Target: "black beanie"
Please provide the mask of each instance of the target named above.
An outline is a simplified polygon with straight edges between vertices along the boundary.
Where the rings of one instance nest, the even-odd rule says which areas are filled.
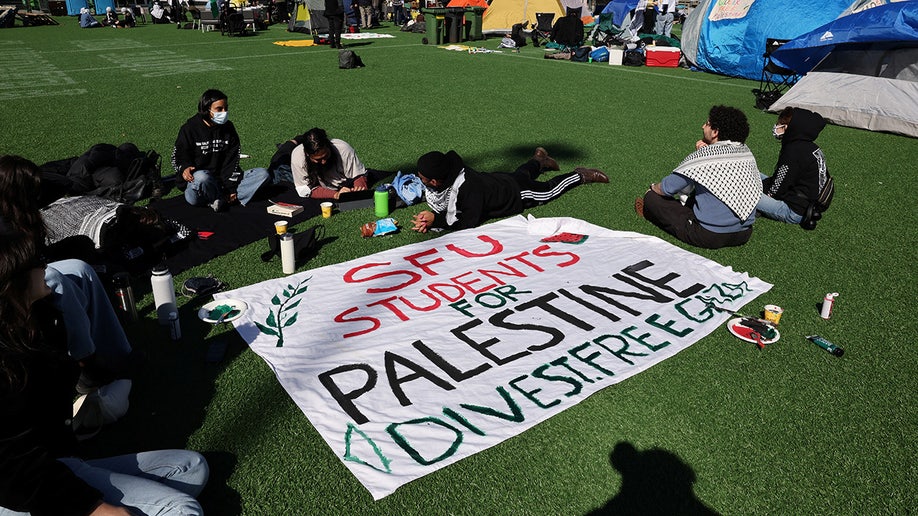
[[[418,160],[417,165],[417,169],[419,173],[428,179],[434,179],[442,181],[456,176],[464,167],[461,157],[454,151],[450,150],[447,154],[437,151],[431,151],[421,156]]]

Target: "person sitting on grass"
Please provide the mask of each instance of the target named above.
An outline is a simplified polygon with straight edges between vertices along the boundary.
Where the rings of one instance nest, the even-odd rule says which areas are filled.
[[[695,143],[696,151],[688,155],[674,171],[659,182],[652,184],[643,197],[635,200],[635,211],[641,216],[682,241],[694,246],[711,249],[743,245],[750,239],[755,218],[755,208],[762,191],[762,183],[754,156],[744,143],[749,133],[749,125],[743,112],[735,108],[724,106],[715,106],[710,109],[707,121],[702,126],[703,138]]]
[[[79,24],[81,28],[91,28],[100,27],[103,25],[95,19],[90,13],[89,9],[83,6],[80,10]]]
[[[180,190],[184,190],[185,199],[192,206],[208,205],[216,212],[222,211],[237,201],[244,206],[250,201],[270,176],[266,168],[255,168],[243,172],[239,165],[240,153],[240,141],[234,125],[228,118],[228,98],[222,91],[211,89],[203,93],[198,104],[198,113],[186,121],[179,131],[172,154],[172,164],[177,176],[176,184]]]
[[[0,343],[0,514],[110,515],[161,514],[203,514],[196,498],[208,480],[209,469],[204,456],[189,450],[159,450],[85,461],[75,456],[76,440],[70,424],[78,368],[66,353],[67,338],[60,323],[61,314],[47,300],[53,293],[45,281],[45,267],[30,237],[5,224],[0,224]]]
[[[81,366],[81,376],[75,384],[80,394],[90,394],[120,379],[129,379],[137,359],[109,299],[102,281],[91,266],[83,261],[64,257],[44,267],[45,280],[51,289],[48,299],[60,313],[66,338],[67,351],[74,362]],[[33,162],[18,156],[0,156],[0,223],[16,229],[31,240],[35,250],[47,256],[49,233],[38,204],[41,188],[41,172]],[[127,392],[122,400],[113,400],[112,406],[115,411],[127,410]]]
[[[437,151],[430,152],[420,157],[417,163],[417,174],[426,188],[425,196],[430,210],[423,211],[414,216],[412,230],[424,233],[432,229],[464,229],[477,227],[490,218],[504,217],[521,213],[525,209],[547,203],[575,187],[586,183],[609,183],[609,178],[599,169],[575,168],[573,172],[556,176],[544,182],[535,180],[545,170],[557,171],[560,167],[544,148],[538,147],[531,158],[521,165],[512,173],[480,173],[467,166],[455,151],[444,153]]]
[[[318,128],[313,128],[295,139],[298,143],[291,154],[292,181],[300,197],[310,197],[316,199],[338,199],[342,193],[366,190],[374,177],[385,173],[367,169],[358,157],[354,149],[345,141],[338,139],[329,139],[325,130]]]
[[[773,129],[773,136],[782,143],[774,174],[770,177],[763,175],[763,190],[756,209],[761,215],[774,220],[794,224],[800,224],[809,206],[816,201],[829,176],[824,153],[814,141],[826,125],[825,119],[817,113],[801,108],[787,107],[779,114],[777,122]]]

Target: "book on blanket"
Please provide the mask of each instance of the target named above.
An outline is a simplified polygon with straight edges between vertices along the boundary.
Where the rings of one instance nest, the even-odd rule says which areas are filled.
[[[289,203],[279,202],[275,202],[267,207],[267,212],[271,214],[287,217],[292,217],[304,211],[304,206]]]

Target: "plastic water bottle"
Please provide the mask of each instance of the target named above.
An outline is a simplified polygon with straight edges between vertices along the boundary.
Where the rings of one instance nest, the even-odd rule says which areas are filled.
[[[162,325],[170,325],[170,314],[177,312],[176,298],[173,278],[168,268],[165,264],[160,264],[152,269],[151,282],[158,322]]]

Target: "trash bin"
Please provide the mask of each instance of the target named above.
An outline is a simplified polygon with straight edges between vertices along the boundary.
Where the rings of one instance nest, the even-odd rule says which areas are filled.
[[[444,34],[445,16],[447,12],[447,8],[423,8],[419,10],[424,16],[424,20],[426,24],[426,31],[428,43],[436,45],[442,44],[445,40]]]
[[[452,43],[457,43],[463,40],[464,33],[463,24],[465,9],[463,8],[453,7],[455,8],[446,8],[447,12],[445,15],[445,30],[446,38],[445,42]]]
[[[482,24],[483,14],[486,9],[478,6],[469,6],[465,8],[465,32],[466,40],[472,41],[485,39],[482,30]]]

